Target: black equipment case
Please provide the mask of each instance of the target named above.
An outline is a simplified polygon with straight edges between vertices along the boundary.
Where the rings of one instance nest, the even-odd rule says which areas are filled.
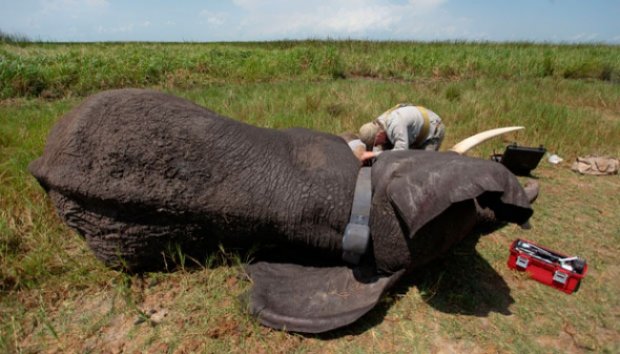
[[[539,148],[519,146],[515,143],[507,146],[503,154],[493,154],[492,159],[503,164],[505,166],[516,175],[522,176],[526,176],[530,175],[531,170],[535,169],[545,153],[546,153],[546,149],[542,146],[538,147]]]

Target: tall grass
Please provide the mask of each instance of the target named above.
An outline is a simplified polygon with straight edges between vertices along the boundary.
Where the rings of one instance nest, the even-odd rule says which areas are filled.
[[[81,96],[104,89],[131,86],[154,86],[183,89],[201,86],[208,83],[296,81],[310,81],[362,77],[392,80],[458,80],[476,78],[498,78],[513,80],[552,77],[609,81],[620,81],[620,47],[598,45],[536,45],[525,43],[500,44],[490,43],[447,43],[340,41],[300,41],[296,42],[252,43],[187,43],[165,44],[153,43],[35,44],[24,47],[11,42],[0,44],[0,98],[39,96],[55,98],[66,96]]]
[[[22,34],[6,33],[4,31],[0,30],[0,43],[7,43],[23,45],[31,42],[30,38]]]
[[[347,131],[356,131],[361,125],[377,116],[396,102],[412,102],[426,106],[438,112],[448,127],[444,148],[480,131],[502,126],[523,125],[527,130],[504,138],[529,146],[543,145],[552,152],[560,154],[568,159],[585,154],[620,154],[619,144],[611,143],[620,132],[620,86],[597,81],[588,83],[569,80],[560,82],[550,78],[516,82],[489,79],[426,83],[390,82],[367,80],[339,80],[322,83],[260,83],[236,85],[210,85],[206,88],[179,92],[189,99],[231,117],[256,125],[275,128],[298,126],[337,134]],[[484,157],[503,147],[507,141],[498,138],[473,151]]]

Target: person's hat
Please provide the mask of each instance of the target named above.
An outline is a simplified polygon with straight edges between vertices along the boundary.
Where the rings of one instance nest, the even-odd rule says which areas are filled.
[[[377,133],[380,131],[380,127],[378,123],[373,121],[365,124],[360,127],[359,133],[360,139],[367,147],[372,148],[374,144]]]

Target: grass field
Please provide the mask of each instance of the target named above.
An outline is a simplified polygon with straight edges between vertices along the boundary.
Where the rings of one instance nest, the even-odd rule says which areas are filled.
[[[594,46],[474,43],[334,42],[308,41],[304,42],[181,44],[136,43],[108,44],[0,43],[0,319],[0,352],[425,352],[540,352],[620,352],[620,217],[620,177],[582,177],[569,170],[575,157],[593,154],[620,157],[620,46]],[[525,146],[543,145],[566,160],[557,166],[543,160],[534,174],[541,186],[530,231],[510,225],[489,234],[472,236],[445,258],[413,275],[384,297],[381,305],[352,326],[322,336],[305,336],[275,331],[260,326],[245,313],[239,297],[250,287],[240,266],[244,259],[223,250],[199,266],[179,254],[176,272],[132,276],[107,269],[94,258],[82,240],[59,221],[46,195],[26,170],[27,164],[42,153],[47,133],[57,119],[81,101],[84,96],[103,89],[128,86],[153,88],[182,96],[222,114],[262,127],[282,128],[301,126],[332,133],[350,132],[397,102],[414,102],[428,106],[443,117],[448,129],[443,149],[476,132],[500,126],[525,125],[526,130],[476,148],[470,155],[486,158],[513,140]],[[565,295],[507,269],[508,246],[514,238],[524,238],[588,260],[590,271],[576,295]]]

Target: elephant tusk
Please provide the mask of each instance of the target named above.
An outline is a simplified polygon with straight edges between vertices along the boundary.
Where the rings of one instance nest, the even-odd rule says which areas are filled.
[[[465,139],[454,145],[450,150],[459,154],[463,155],[469,150],[487,140],[500,135],[515,131],[525,129],[521,126],[514,126],[512,127],[497,128],[481,132]]]

